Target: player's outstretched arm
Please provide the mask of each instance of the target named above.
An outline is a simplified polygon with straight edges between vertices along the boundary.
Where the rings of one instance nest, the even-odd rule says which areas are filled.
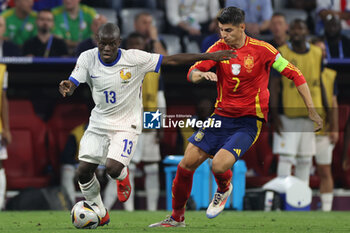
[[[317,112],[314,106],[310,92],[309,88],[307,84],[308,83],[305,83],[298,86],[297,85],[297,89],[299,93],[303,99],[306,106],[308,110],[309,114],[309,118],[316,123],[315,130],[316,132],[322,129],[323,125],[323,121],[322,119]]]
[[[64,80],[60,82],[59,87],[59,91],[62,95],[63,97],[70,96],[71,96],[76,88],[76,86],[72,81],[68,80]]]
[[[191,64],[197,61],[204,60],[208,60],[219,61],[228,60],[237,56],[232,50],[221,50],[223,51],[219,51],[211,53],[190,54],[185,53],[172,55],[163,57],[162,64],[167,65]]]

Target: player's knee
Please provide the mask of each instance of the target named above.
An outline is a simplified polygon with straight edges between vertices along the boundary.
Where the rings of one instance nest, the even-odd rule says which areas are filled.
[[[107,163],[106,166],[106,170],[107,174],[113,178],[113,179],[117,179],[120,175],[122,171],[125,166],[121,163],[117,162],[119,163]]]
[[[223,166],[223,164],[216,160],[213,160],[212,165],[212,171],[215,173],[223,173],[227,171],[227,168]]]

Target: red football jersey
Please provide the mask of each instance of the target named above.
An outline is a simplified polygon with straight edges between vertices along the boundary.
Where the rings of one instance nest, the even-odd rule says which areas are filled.
[[[225,61],[217,62],[210,60],[200,61],[194,64],[190,69],[187,78],[193,69],[197,69],[204,72],[209,70],[216,65],[216,73],[218,78],[217,85],[217,92],[218,94],[215,106],[215,113],[222,116],[231,117],[255,116],[267,120],[269,97],[268,85],[269,79],[270,69],[276,58],[279,53],[274,47],[267,43],[247,36],[244,46],[235,50],[238,57]],[[221,50],[234,50],[221,39],[209,48],[206,52],[213,52]]]

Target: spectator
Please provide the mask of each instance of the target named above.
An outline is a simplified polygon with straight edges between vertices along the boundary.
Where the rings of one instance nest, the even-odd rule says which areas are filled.
[[[36,29],[35,22],[37,14],[32,9],[34,0],[15,0],[15,7],[7,10],[2,13],[2,15],[6,22],[6,31],[4,37],[10,40],[17,45],[22,46],[25,41],[36,35]]]
[[[6,23],[4,17],[0,15],[0,57],[19,56],[20,56],[21,53],[20,50],[17,45],[16,45],[9,41],[4,40],[4,38],[3,36],[5,32],[6,28]]]
[[[334,58],[350,58],[350,41],[346,36],[342,35],[341,30],[342,30],[339,18],[337,16],[329,15],[328,15],[325,22],[325,43],[327,54],[327,59]]]
[[[323,211],[332,211],[333,193],[333,186],[334,188],[331,166],[333,153],[333,149],[339,138],[339,132],[337,92],[336,79],[337,73],[335,70],[325,67],[322,72],[321,79],[322,86],[324,87],[325,98],[327,102],[322,105],[327,105],[327,108],[324,107],[323,117],[325,124],[324,130],[316,134],[316,155],[315,155],[318,174],[320,178],[320,195]],[[326,48],[324,42],[321,40],[315,40],[314,44],[322,49],[322,57],[326,59]]]
[[[107,21],[106,17],[102,15],[99,15],[95,17],[92,24],[91,25],[91,30],[93,33],[90,38],[87,39],[79,43],[78,45],[75,54],[77,58],[81,53],[85,51],[93,48],[97,46],[95,38],[97,32],[99,27],[104,24],[108,22]]]
[[[268,42],[276,48],[277,48],[283,45],[287,42],[288,38],[288,24],[284,15],[280,13],[274,13],[271,19],[270,24],[270,30],[273,36],[272,40],[268,41]]]
[[[251,36],[256,37],[263,33],[267,32],[269,28],[270,22],[273,12],[271,0],[258,0],[260,1],[252,0],[226,0],[226,7],[233,6],[237,7],[245,11],[246,23],[246,30],[247,34]]]
[[[38,13],[36,23],[38,32],[36,36],[28,40],[24,43],[22,51],[23,51],[23,55],[29,56],[42,57],[57,57],[68,56],[68,50],[64,40],[56,37],[52,34],[52,30],[54,26],[54,18],[52,12],[49,10],[42,10]]]
[[[199,0],[195,1],[189,0],[166,0],[165,4],[166,8],[166,15],[167,19],[172,27],[171,31],[179,36],[180,36],[182,49],[185,53],[186,47],[184,40],[184,36],[188,36],[189,40],[193,40],[197,42],[198,46],[200,46],[202,40],[205,36],[207,34],[214,31],[216,26],[215,24],[216,22],[215,18],[219,10],[219,0]]]
[[[142,35],[146,41],[146,47],[145,51],[149,52],[158,53],[163,55],[167,55],[167,50],[166,52],[165,44],[161,39],[158,34],[158,30],[157,29],[154,25],[154,21],[153,17],[150,13],[144,12],[138,14],[135,16],[134,25],[134,31]]]
[[[55,19],[55,25],[54,34],[62,38],[66,41],[69,50],[69,54],[73,55],[78,43],[86,39],[90,38],[92,34],[91,27],[93,20],[96,15],[96,11],[92,8],[85,5],[81,5],[79,0],[63,0],[63,6],[56,7],[52,11],[54,15]]]
[[[292,165],[295,164],[295,176],[309,185],[309,179],[312,157],[316,152],[316,142],[313,122],[309,120],[307,111],[303,104],[303,100],[294,89],[294,85],[289,80],[272,77],[271,82],[282,82],[281,97],[281,101],[283,108],[283,114],[279,115],[277,110],[276,99],[278,98],[280,90],[276,88],[281,85],[274,84],[271,90],[271,113],[274,124],[273,151],[274,154],[280,154],[277,171],[277,175],[281,177],[287,176],[292,174]],[[318,112],[322,114],[322,100],[320,80],[322,64],[322,52],[320,48],[306,42],[306,38],[308,34],[307,24],[303,21],[298,19],[292,22],[290,26],[290,42],[280,47],[279,50],[282,56],[288,60],[292,61],[295,66],[303,73],[306,80],[308,82],[313,102]]]
[[[201,44],[200,50],[202,53],[207,51],[207,49],[213,45],[216,42],[220,39],[220,31],[218,25],[217,19],[215,19],[214,26],[215,26],[214,33],[213,33],[210,35],[206,36],[203,40]],[[221,12],[221,10],[220,10],[217,15],[219,15]]]
[[[159,176],[159,163],[161,158],[159,142],[162,136],[162,131],[156,130],[144,130],[139,137],[136,147],[137,147],[133,158],[129,165],[130,173],[130,181],[133,188],[134,186],[134,179],[136,171],[136,165],[142,161],[144,165],[145,179],[145,188],[147,200],[147,210],[152,211],[156,211],[157,209],[159,195],[160,191]],[[155,111],[159,108],[164,115],[165,113],[166,102],[165,104],[164,89],[160,73],[150,72],[145,75],[142,87],[142,95],[144,111]],[[129,49],[136,49],[145,50],[147,44],[145,39],[141,34],[135,33],[131,33],[127,39],[126,48]],[[129,211],[134,211],[134,198],[135,192],[132,192],[129,199],[125,204],[125,209]]]
[[[318,19],[316,25],[316,33],[318,34],[322,34],[323,30],[323,26],[328,16],[338,16],[338,17],[341,21],[341,25],[344,30],[349,30],[350,28],[350,22],[349,24],[350,16],[350,1],[348,0],[317,0],[317,5],[316,12],[318,16]]]
[[[0,64],[0,84],[3,88],[0,91],[0,96],[1,100],[0,105],[1,105],[0,112],[0,164],[0,212],[4,205],[6,189],[6,177],[4,167],[3,169],[2,161],[7,159],[7,153],[6,146],[11,143],[12,139],[9,125],[8,108],[8,102],[6,92],[8,82],[7,77],[6,67],[4,64]]]

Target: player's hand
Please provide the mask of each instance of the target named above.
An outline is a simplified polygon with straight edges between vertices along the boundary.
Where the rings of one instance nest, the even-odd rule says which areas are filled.
[[[315,127],[314,132],[316,132],[320,131],[323,127],[323,121],[321,117],[319,115],[314,108],[313,108],[309,110],[309,118],[316,124]]]
[[[232,58],[236,58],[237,56],[233,50],[222,50],[220,51],[219,51],[211,53],[207,53],[209,57],[208,60],[221,61],[226,60],[230,60]]]
[[[200,78],[215,82],[217,82],[218,78],[217,80],[217,75],[215,73],[211,72],[204,72],[200,74]]]
[[[71,81],[67,80],[64,80],[60,82],[59,87],[59,92],[63,95],[61,96],[66,97],[68,95],[70,95],[73,89],[73,83]]]
[[[1,137],[1,143],[3,146],[7,146],[8,145],[12,142],[12,138],[11,134],[9,130],[3,130]]]

